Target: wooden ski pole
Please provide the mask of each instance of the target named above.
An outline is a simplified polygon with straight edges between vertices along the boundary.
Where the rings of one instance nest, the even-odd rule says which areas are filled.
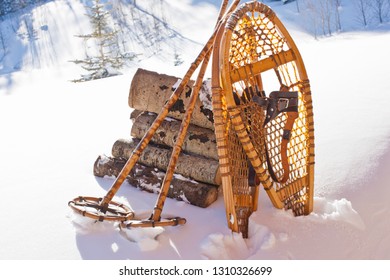
[[[178,133],[178,136],[173,149],[168,166],[166,174],[163,181],[157,201],[150,220],[159,221],[161,216],[162,211],[174,173],[178,159],[188,128],[196,101],[199,95],[199,91],[203,81],[204,74],[206,70],[209,61],[211,49],[207,54],[202,64],[194,87],[190,97],[189,102]]]
[[[195,105],[196,101],[198,98],[200,89],[202,85],[204,76],[209,62],[213,47],[213,45],[211,45],[209,50],[206,54],[200,69],[192,92],[180,128],[176,142],[174,147],[172,153],[165,177],[158,197],[156,205],[151,216],[151,220],[158,221],[160,220],[162,211],[174,173],[177,162],[188,128]],[[231,13],[235,9],[239,2],[240,1],[235,1],[229,9],[224,18],[221,16],[222,8],[221,9],[220,16],[215,28],[215,32],[218,31],[227,15]]]

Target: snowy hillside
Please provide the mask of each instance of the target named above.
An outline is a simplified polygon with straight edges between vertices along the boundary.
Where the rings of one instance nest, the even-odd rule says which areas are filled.
[[[76,84],[68,82],[80,74],[82,70],[68,61],[84,55],[84,45],[73,35],[88,32],[89,25],[81,0],[57,0],[7,16],[1,23],[1,33],[8,46],[0,57],[0,188],[3,200],[0,206],[0,260],[60,260],[99,259],[122,260],[215,260],[228,259],[251,260],[309,260],[314,259],[325,260],[390,259],[390,119],[389,56],[390,35],[388,23],[374,24],[364,28],[355,19],[352,2],[342,1],[341,10],[343,31],[315,39],[312,33],[305,28],[293,2],[284,5],[279,1],[264,1],[275,10],[295,40],[305,62],[312,86],[315,122],[316,156],[315,201],[313,214],[305,217],[294,217],[291,212],[274,209],[265,193],[260,193],[259,210],[251,216],[249,238],[245,240],[229,231],[226,224],[222,194],[210,208],[203,209],[168,198],[163,214],[181,215],[187,219],[187,224],[183,226],[121,232],[116,225],[92,222],[75,216],[67,205],[69,200],[79,195],[103,197],[113,182],[112,178],[95,178],[92,173],[93,164],[99,154],[109,154],[115,140],[129,137],[131,124],[127,100],[130,83],[137,67],[178,76],[183,75],[211,33],[217,14],[220,1],[165,0],[163,9],[151,9],[153,1],[136,1],[140,5],[129,22],[130,5],[122,7],[123,14],[114,18],[121,27],[126,48],[143,55],[119,76],[90,82]],[[156,195],[143,192],[124,183],[115,199],[126,202],[138,214],[148,216],[155,203]],[[143,31],[153,32],[153,24],[163,18],[169,24],[159,41],[147,47],[140,30],[132,30],[133,19],[148,24]],[[179,66],[174,66],[174,51],[180,52],[184,62]]]
[[[50,67],[61,68],[72,68],[70,61],[84,58],[94,48],[76,36],[90,33],[92,28],[87,15],[87,11],[83,1],[59,0],[50,2],[39,6],[29,6],[14,13],[3,16],[0,29],[0,36],[2,40],[0,51],[0,73],[4,75],[20,70],[42,69]],[[206,40],[213,27],[206,24],[214,19],[217,7],[210,5],[195,7],[190,10],[183,5],[176,5],[175,1],[164,1],[157,5],[152,1],[143,1],[135,6],[128,1],[120,0],[114,0],[107,8],[110,12],[109,24],[118,32],[118,45],[124,53],[132,52],[138,55],[134,62],[147,59],[153,56],[163,62],[173,66],[176,54],[181,60],[190,61],[194,58],[189,55],[190,50],[202,47],[202,42]],[[184,18],[189,12],[193,13],[192,17]],[[198,13],[196,9],[202,9],[203,13]],[[207,32],[197,32],[202,29]],[[190,26],[196,26],[195,30]]]

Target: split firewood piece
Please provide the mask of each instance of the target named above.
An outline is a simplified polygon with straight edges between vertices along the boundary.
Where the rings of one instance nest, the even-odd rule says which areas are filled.
[[[214,131],[209,129],[190,124],[186,136],[185,140],[182,146],[182,150],[189,153],[198,155],[214,159],[218,161],[218,156],[215,135]],[[172,147],[174,146],[181,122],[171,118],[166,118],[161,124],[154,135],[151,141],[155,143]],[[134,120],[131,131],[131,136],[139,139],[143,137],[155,119],[156,118],[156,114],[148,112],[143,112]]]
[[[221,185],[221,179],[219,169],[219,162],[216,160],[197,155],[184,153],[182,152],[179,157],[175,172],[176,173],[195,180],[201,182],[216,185]],[[149,143],[141,155],[138,161],[139,163],[166,171],[171,155],[172,149],[166,146],[156,145]],[[112,155],[117,158],[123,158],[128,159],[139,143],[139,139],[134,138],[130,139],[120,139],[115,142],[112,149]]]
[[[155,113],[159,113],[162,107],[169,98],[174,90],[181,80],[179,78],[142,69],[138,69],[132,80],[129,93],[128,103],[130,107],[140,111],[147,111]],[[192,114],[191,123],[206,128],[213,129],[213,117],[211,101],[211,95],[210,80],[205,80],[199,94],[199,99],[195,105],[194,110]],[[181,120],[186,112],[186,108],[189,101],[194,81],[190,81],[180,97],[169,111],[168,116]]]
[[[188,179],[183,176],[175,174],[168,192],[168,197],[182,201],[199,207],[206,208],[218,199],[218,186],[207,184]],[[153,193],[159,193],[162,182],[165,175],[163,171],[153,167],[150,167],[137,163],[126,178],[127,182],[131,185],[140,189]],[[100,155],[94,163],[94,175],[99,177],[110,176],[117,177],[127,160],[119,158],[108,157],[104,155]]]

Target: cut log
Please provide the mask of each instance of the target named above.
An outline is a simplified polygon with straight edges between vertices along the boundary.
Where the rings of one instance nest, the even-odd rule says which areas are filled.
[[[138,69],[133,78],[130,88],[128,102],[129,106],[137,110],[143,111],[147,111],[155,113],[160,113],[161,109],[165,103],[170,97],[175,87],[180,79],[176,77],[149,71],[142,69]],[[202,88],[199,93],[199,99],[196,104],[191,119],[191,123],[206,128],[213,129],[213,117],[211,101],[211,96],[210,81],[208,80],[203,83]],[[190,81],[180,97],[175,104],[170,110],[168,116],[181,120],[183,118],[191,93],[194,82]]]
[[[168,197],[187,202],[187,203],[204,208],[207,207],[217,200],[218,196],[218,190],[217,186],[198,182],[186,178],[180,175],[175,174],[168,192]],[[159,193],[162,182],[165,175],[163,171],[137,163],[126,179],[130,185],[149,192]],[[94,166],[94,175],[99,177],[110,176],[117,177],[127,160],[100,155],[96,160]]]
[[[188,153],[199,155],[217,160],[218,160],[218,156],[215,135],[214,131],[191,124],[190,123],[185,140],[182,146],[182,150]],[[173,119],[167,119],[162,122],[160,126],[156,131],[151,141],[157,144],[173,147],[175,143],[181,123],[180,121]],[[157,115],[149,112],[144,112],[136,117],[133,123],[131,131],[131,136],[140,139],[144,136],[155,119]]]
[[[193,179],[200,182],[217,185],[221,185],[221,179],[219,171],[219,162],[216,160],[196,155],[181,153],[176,166],[175,173],[182,175],[185,177]],[[167,147],[153,145],[152,143],[149,143],[141,155],[138,161],[139,163],[166,171],[172,150]],[[112,149],[112,155],[116,158],[123,158],[128,159],[133,151],[139,143],[139,139],[120,139],[115,142]]]
[[[137,117],[142,113],[144,112],[136,109],[135,109],[133,110],[132,111],[130,115],[130,119],[133,123]]]

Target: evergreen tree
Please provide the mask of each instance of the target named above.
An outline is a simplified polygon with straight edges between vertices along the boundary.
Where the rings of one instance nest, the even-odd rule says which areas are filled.
[[[75,60],[74,63],[81,64],[81,67],[89,72],[89,74],[83,75],[81,79],[75,80],[73,82],[85,81],[107,77],[119,74],[118,70],[122,68],[124,63],[124,59],[130,58],[121,54],[118,44],[117,31],[113,30],[108,24],[109,12],[105,10],[104,5],[98,0],[93,0],[92,6],[85,7],[89,10],[88,16],[93,29],[92,33],[76,36],[83,39],[86,41],[92,40],[96,46],[96,52],[81,60]]]

